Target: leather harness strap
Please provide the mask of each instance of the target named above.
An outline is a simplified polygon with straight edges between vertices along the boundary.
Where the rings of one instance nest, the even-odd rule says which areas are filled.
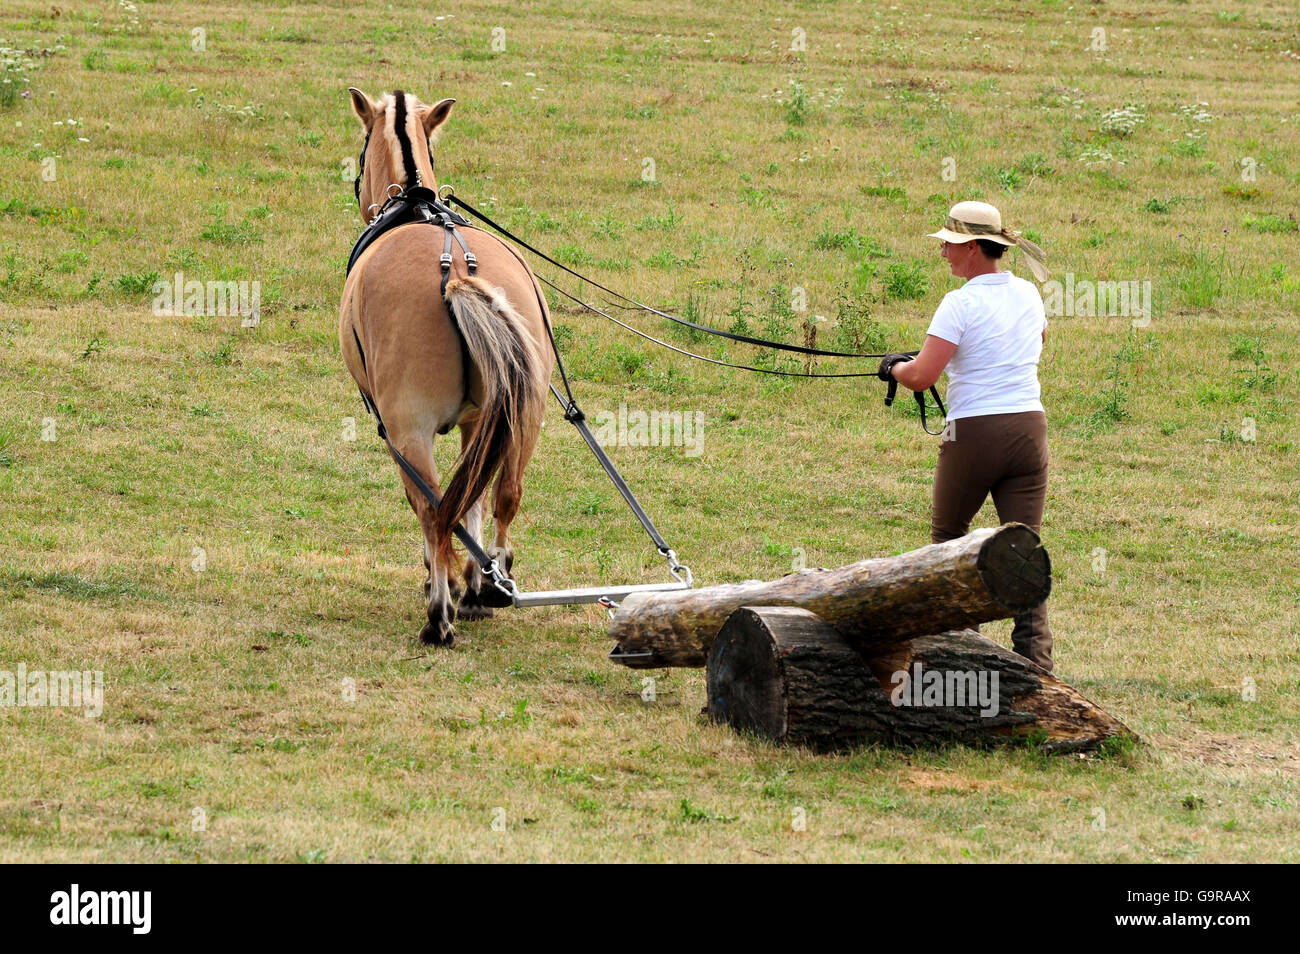
[[[535,254],[545,261],[603,292],[627,303],[631,310],[645,311],[701,332],[753,345],[812,356],[863,358],[884,358],[885,354],[871,354],[818,349],[745,335],[710,327],[652,307],[627,297],[572,269],[531,245],[452,193],[448,198],[449,202],[465,210],[498,232],[504,237]],[[820,375],[799,375],[813,377]]]
[[[446,201],[463,209],[510,240],[571,275],[616,298],[629,303],[629,310],[641,310],[706,333],[748,344],[816,356],[885,358],[888,354],[862,354],[810,348],[738,334],[706,326],[637,302],[577,272],[534,247],[455,195],[449,194]],[[874,377],[876,372],[828,373],[796,372],[734,364],[687,351],[645,333],[561,289],[553,283],[543,278],[546,283],[560,295],[640,336],[657,344],[693,359],[736,369],[790,377],[825,378]],[[927,409],[937,410],[946,417],[946,409],[935,385],[928,390],[936,402],[934,407],[927,407],[924,393],[913,392],[920,411],[922,426],[926,433],[936,437],[944,432],[929,431],[927,420]],[[892,406],[898,383],[892,380],[885,406]],[[915,357],[918,352],[903,352],[906,357]]]
[[[460,246],[471,274],[476,271],[476,259],[462,236],[455,233],[455,227],[471,227],[470,221],[442,202],[432,190],[421,186],[408,189],[389,199],[357,239],[349,258],[347,268],[348,274],[366,249],[385,233],[402,225],[424,223],[439,225],[449,232],[440,263],[443,268],[445,293],[445,279],[451,267],[452,235]]]
[[[441,295],[445,299],[452,261],[452,253],[453,239],[459,244],[470,275],[476,275],[477,260],[464,238],[456,229],[456,223],[453,217],[459,218],[455,213],[448,209],[436,214],[436,223],[445,229],[444,249],[440,257],[441,279]]]
[[[664,539],[586,423],[586,415],[578,405],[570,387],[568,378],[549,317],[549,311],[539,284],[534,281],[533,286],[564,390],[563,396],[552,382],[550,389],[563,410],[565,419],[573,424],[609,478],[656,547],[659,554],[667,559],[673,576],[681,580],[680,571],[690,571],[678,562],[675,552]],[[531,270],[519,252],[510,243],[501,243],[531,275]]]
[[[922,426],[926,433],[935,436],[943,435],[943,430],[936,432],[930,431],[927,424],[927,406],[925,393],[920,391],[914,391],[913,396],[919,408]],[[891,407],[896,395],[899,383],[896,379],[890,379],[884,404]],[[933,385],[929,389],[929,393],[935,398],[936,408],[945,419],[947,414],[946,408],[937,390],[937,386]]]

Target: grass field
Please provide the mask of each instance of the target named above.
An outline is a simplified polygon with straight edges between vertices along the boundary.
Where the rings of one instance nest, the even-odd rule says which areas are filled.
[[[1292,2],[1008,2],[728,4],[518,4],[50,3],[6,0],[0,33],[0,670],[102,670],[104,711],[0,706],[0,861],[593,860],[1295,861],[1300,855],[1300,566],[1297,559],[1297,333],[1300,329],[1300,16]],[[1043,535],[1056,571],[1051,607],[1059,674],[1136,730],[1144,744],[1106,759],[1051,758],[1030,750],[863,750],[833,758],[779,749],[707,724],[702,671],[631,672],[611,664],[599,608],[511,611],[462,627],[455,650],[424,649],[419,530],[337,352],[337,302],[359,221],[350,183],[361,134],[345,93],[350,86],[458,100],[436,149],[438,178],[582,272],[716,325],[871,350],[915,348],[951,279],[930,238],[953,202],[981,197],[1047,249],[1054,279],[1151,282],[1151,320],[1077,313],[1052,317],[1041,368],[1053,467]],[[798,560],[829,567],[926,544],[936,439],[924,436],[910,401],[886,410],[879,381],[791,383],[690,362],[553,301],[554,315],[583,407],[701,414],[700,447],[612,447],[613,458],[701,584],[782,575]],[[576,436],[553,414],[528,477],[515,572],[525,589],[663,579],[662,563]],[[155,281],[259,282],[261,316],[155,314]],[[757,356],[634,319],[679,345],[746,362]],[[1008,642],[1009,621],[984,630]],[[438,444],[445,469],[458,442]]]

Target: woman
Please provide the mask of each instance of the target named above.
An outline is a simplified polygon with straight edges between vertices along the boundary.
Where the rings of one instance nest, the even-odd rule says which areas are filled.
[[[1036,285],[998,268],[1006,246],[1018,245],[1025,251],[1031,271],[1040,282],[1047,278],[1042,249],[1003,227],[998,209],[984,202],[960,202],[951,209],[945,227],[930,235],[941,240],[941,254],[948,262],[953,275],[966,279],[964,286],[946,294],[929,327],[924,346],[914,360],[899,354],[886,355],[878,371],[882,380],[894,379],[916,392],[925,392],[946,369],[950,381],[946,396],[948,425],[941,440],[933,492],[931,542],[941,542],[967,534],[972,519],[991,493],[1001,523],[1020,522],[1040,531],[1047,485],[1048,455],[1045,412],[1041,403],[1037,368],[1046,332],[1044,305]],[[1016,617],[1012,638],[1014,651],[1048,670],[1052,670],[1052,642],[1045,603]]]

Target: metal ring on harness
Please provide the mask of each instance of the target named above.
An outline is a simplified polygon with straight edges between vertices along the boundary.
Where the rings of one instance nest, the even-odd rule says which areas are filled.
[[[484,570],[485,574],[496,588],[505,595],[510,597],[512,604],[519,593],[514,580],[502,573],[495,559],[492,559]]]

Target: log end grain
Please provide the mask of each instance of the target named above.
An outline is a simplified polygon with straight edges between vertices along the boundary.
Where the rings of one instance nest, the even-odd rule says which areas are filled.
[[[1014,614],[1032,609],[1045,601],[1051,589],[1051,568],[1049,556],[1038,534],[1024,524],[1010,523],[1003,526],[998,533],[988,537],[981,546],[977,560],[978,571],[991,596]]]
[[[712,720],[778,742],[829,751],[851,748],[884,729],[879,714],[888,701],[862,659],[829,624],[811,612],[796,607],[764,606],[739,608],[727,620],[712,644],[707,666],[708,711]]]

